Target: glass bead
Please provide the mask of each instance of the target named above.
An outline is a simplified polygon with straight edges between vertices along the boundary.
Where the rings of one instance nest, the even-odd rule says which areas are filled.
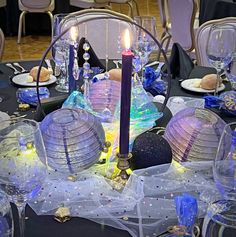
[[[87,61],[90,59],[90,54],[86,52],[86,53],[83,54],[83,59]]]
[[[112,115],[111,111],[107,108],[105,108],[102,113],[102,114],[105,119],[109,119]]]
[[[89,70],[90,68],[90,64],[87,62],[86,61],[83,65],[83,69],[85,70]]]
[[[140,71],[142,67],[142,63],[140,57],[139,56],[135,56],[133,59],[132,63],[134,68],[134,72],[139,72]]]
[[[86,52],[87,51],[90,49],[90,46],[87,42],[83,44],[83,48]]]

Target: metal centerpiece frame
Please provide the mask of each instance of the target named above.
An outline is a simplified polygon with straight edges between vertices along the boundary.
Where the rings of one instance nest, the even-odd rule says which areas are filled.
[[[72,27],[77,27],[82,24],[90,21],[97,20],[107,20],[111,19],[128,23],[133,26],[135,26],[142,30],[155,42],[158,47],[159,53],[157,54],[157,58],[159,58],[158,54],[159,55],[162,54],[163,56],[164,61],[166,69],[165,77],[167,80],[168,85],[166,94],[165,99],[160,109],[160,112],[163,112],[165,108],[170,94],[171,88],[171,77],[170,66],[168,61],[167,56],[161,44],[150,32],[141,26],[134,22],[130,20],[117,16],[111,16],[108,15],[104,16],[95,16],[88,19],[85,19],[75,23],[59,34],[51,43],[44,53],[40,62],[38,71],[37,75],[36,86],[37,93],[38,103],[39,108],[43,116],[45,117],[46,115],[42,107],[39,91],[39,79],[41,70],[44,62],[48,54],[51,50],[55,43],[63,36],[68,32],[69,32]],[[121,173],[125,173],[125,172],[129,167],[129,162],[130,156],[121,159],[118,159],[118,167],[121,171]],[[70,15],[68,15],[67,19],[69,19]],[[71,17],[77,17],[73,15],[72,15]]]

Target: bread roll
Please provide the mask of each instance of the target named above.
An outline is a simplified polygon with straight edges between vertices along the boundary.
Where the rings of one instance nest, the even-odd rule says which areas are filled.
[[[209,74],[205,76],[204,76],[201,81],[200,86],[202,89],[211,90],[215,89],[217,85],[217,75],[215,74]],[[220,78],[219,85],[223,82],[222,81]]]
[[[111,69],[109,72],[109,78],[110,80],[121,81],[121,77],[122,73],[121,75],[121,69],[115,68],[117,69]]]
[[[47,68],[43,67],[42,66],[40,73],[39,81],[41,82],[45,82],[49,80],[50,78],[51,73],[50,72]],[[37,79],[37,75],[39,67],[40,66],[36,66],[32,68],[29,74],[29,76],[31,76],[35,82]]]

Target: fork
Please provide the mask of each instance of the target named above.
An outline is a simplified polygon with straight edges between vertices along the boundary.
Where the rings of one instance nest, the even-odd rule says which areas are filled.
[[[18,68],[16,68],[10,63],[6,63],[6,66],[14,70],[14,73],[15,75],[21,73],[21,72],[16,69]]]
[[[53,75],[53,71],[51,63],[49,59],[45,59],[46,65],[47,63],[48,70],[52,72]]]
[[[122,64],[121,60],[113,60],[113,62],[116,66],[116,68],[119,68],[119,64]]]
[[[25,68],[20,65],[20,64],[16,62],[14,63],[13,64],[13,65],[19,67],[21,69],[21,73],[29,72],[25,69]]]

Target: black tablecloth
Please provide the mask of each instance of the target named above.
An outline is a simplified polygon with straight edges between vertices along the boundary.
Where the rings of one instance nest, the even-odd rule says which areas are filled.
[[[18,104],[16,100],[16,93],[18,86],[13,84],[11,81],[13,75],[13,71],[2,63],[0,66],[0,95],[4,101],[0,105],[0,111],[7,111],[10,115],[17,111]],[[180,87],[180,83],[177,79],[173,79],[171,83],[172,87],[171,91],[170,96],[184,96],[191,97],[202,98],[203,94],[198,93],[190,92]],[[190,78],[197,78],[202,77],[209,72],[209,68],[205,67],[195,67],[190,74]],[[39,61],[31,61],[29,62],[21,62],[22,66],[29,70],[34,66],[39,64]],[[50,90],[51,96],[57,96],[64,95],[66,94],[58,92],[54,89],[55,85],[51,85],[48,87]],[[26,112],[21,112],[22,115],[27,114],[28,118],[34,119],[36,115],[35,114],[36,110],[34,108]],[[220,116],[227,122],[231,122],[235,120],[235,118],[226,116],[217,111],[214,111]],[[226,90],[230,90],[230,83],[228,82],[224,85],[226,85]]]
[[[0,8],[0,26],[3,30],[6,35],[17,35],[18,31],[18,25],[20,13],[21,13],[18,6],[18,1],[16,0],[7,0],[7,6],[4,8]],[[26,14],[26,34],[46,34],[50,35],[50,21],[49,16],[44,13],[34,13],[30,14]],[[78,10],[80,9],[73,7],[69,5],[69,0],[55,0],[55,8],[53,12],[53,14],[62,13],[67,13]]]
[[[199,19],[199,23],[200,25],[207,21],[215,19],[225,18],[224,17],[236,16],[236,2],[232,0],[200,0],[200,6]]]
[[[72,220],[64,224],[61,224],[55,221],[52,216],[38,216],[27,206],[26,215],[27,216],[26,223],[26,237],[53,237],[51,236],[64,237],[66,236],[71,237],[86,236],[88,237],[93,236],[106,237],[110,236],[115,237],[126,237],[130,236],[127,232],[110,227],[101,225],[85,219],[79,218],[72,218]],[[0,94],[3,98],[3,102],[0,103],[0,111],[8,112],[10,115],[17,110],[16,93],[17,87],[11,83],[10,76],[14,75],[13,74],[12,70],[7,67],[3,64],[0,64]],[[172,85],[171,96],[177,95],[182,96],[187,96],[202,97],[202,94],[190,93],[180,87],[178,80],[172,80]],[[189,76],[193,78],[202,76],[208,72],[209,68],[200,67],[196,67]],[[33,61],[29,62],[20,62],[26,69],[30,69],[34,66],[39,64],[39,61]],[[27,114],[27,118],[34,118],[35,114],[35,108],[33,108],[29,111],[25,112],[21,112],[21,115]],[[64,93],[55,92],[54,86],[56,85],[51,85],[49,88],[52,96],[55,95],[60,95]],[[226,117],[225,115],[219,114],[226,122],[231,122],[235,120],[235,118]],[[18,228],[16,228],[15,237],[19,236],[18,233]],[[230,89],[229,84],[226,84],[226,90]],[[16,212],[13,213],[16,215]],[[170,118],[168,115],[168,119]]]

